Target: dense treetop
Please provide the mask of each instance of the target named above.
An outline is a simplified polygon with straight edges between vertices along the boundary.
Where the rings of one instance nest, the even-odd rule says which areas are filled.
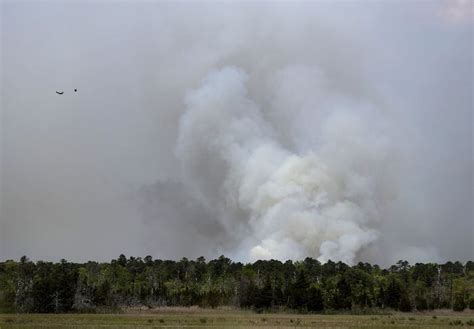
[[[422,263],[411,265],[404,260],[386,269],[366,263],[350,266],[341,262],[337,263],[330,261],[324,264],[311,258],[296,262],[271,260],[245,264],[233,261],[223,256],[207,262],[203,257],[193,260],[184,258],[179,261],[165,260],[155,260],[150,256],[139,258],[120,256],[109,263],[88,262],[83,264],[73,263],[62,260],[58,263],[39,261],[35,263],[22,256],[20,261],[8,260],[0,263],[0,312],[93,312],[99,310],[117,310],[124,307],[143,306],[151,307],[164,306],[188,306],[197,305],[205,307],[230,306],[253,309],[259,311],[268,309],[291,310],[302,312],[321,312],[345,310],[390,309],[404,311],[449,308],[459,311],[474,307],[474,262],[448,262],[444,264]]]

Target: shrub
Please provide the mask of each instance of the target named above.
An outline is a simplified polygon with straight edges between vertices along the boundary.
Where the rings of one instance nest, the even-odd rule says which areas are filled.
[[[403,312],[411,312],[412,310],[412,306],[409,299],[407,294],[405,292],[401,297],[400,299],[399,310]]]
[[[448,325],[453,326],[463,326],[463,322],[460,320],[454,320],[448,323],[450,324]]]
[[[459,295],[455,297],[453,305],[453,310],[456,311],[463,311],[466,307],[466,305],[463,296],[459,296]]]

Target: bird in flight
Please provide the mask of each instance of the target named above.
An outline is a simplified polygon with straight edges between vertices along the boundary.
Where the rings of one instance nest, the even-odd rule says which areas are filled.
[[[65,92],[62,91],[56,91],[57,94],[61,95]]]

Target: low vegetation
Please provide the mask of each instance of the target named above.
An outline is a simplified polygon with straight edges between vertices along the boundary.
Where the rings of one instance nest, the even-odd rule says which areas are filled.
[[[417,313],[407,317],[402,313],[379,315],[326,315],[304,314],[284,314],[268,313],[264,315],[252,312],[226,309],[172,308],[159,308],[142,312],[138,314],[116,314],[112,315],[86,314],[34,314],[0,315],[0,329],[38,329],[42,328],[71,329],[87,329],[110,328],[122,329],[151,328],[278,328],[374,328],[405,328],[416,329],[427,328],[431,329],[452,328],[469,328],[473,326],[473,312],[455,313],[443,312],[435,318],[429,314],[423,314]]]

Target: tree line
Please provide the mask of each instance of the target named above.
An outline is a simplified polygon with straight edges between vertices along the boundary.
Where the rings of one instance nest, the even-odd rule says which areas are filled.
[[[474,262],[448,262],[444,264],[422,263],[411,265],[404,260],[386,269],[362,262],[352,266],[339,262],[328,261],[325,265],[312,258],[294,262],[290,261],[262,260],[247,264],[232,261],[224,256],[208,261],[201,257],[195,260],[182,259],[178,261],[166,260],[155,260],[150,256],[139,258],[121,256],[108,263],[88,262],[83,264],[73,263],[62,260],[58,263],[39,261],[34,263],[24,256],[18,261],[9,260],[0,263],[0,312],[31,312],[46,313],[110,311],[128,307],[189,306],[197,305],[203,307],[231,306],[257,310],[292,310],[300,312],[322,312],[381,309],[407,311],[420,311],[445,308],[461,311],[467,308],[474,309]]]

